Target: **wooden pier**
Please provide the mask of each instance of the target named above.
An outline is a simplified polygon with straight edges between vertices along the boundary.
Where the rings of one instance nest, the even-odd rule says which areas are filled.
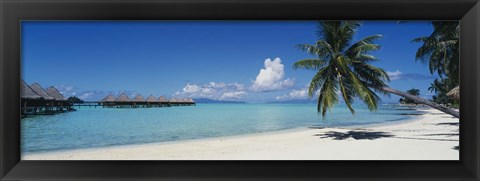
[[[102,107],[101,102],[97,101],[86,101],[82,103],[74,103],[73,102],[72,107],[76,108],[75,107],[79,108],[84,107],[94,107],[92,108]]]
[[[116,99],[112,94],[107,96],[98,103],[105,108],[144,108],[161,107],[184,106],[192,106],[196,105],[193,99],[173,99],[167,100],[164,96],[160,96],[158,99],[151,95],[145,100],[142,96],[138,94],[131,100],[125,93],[121,93]]]

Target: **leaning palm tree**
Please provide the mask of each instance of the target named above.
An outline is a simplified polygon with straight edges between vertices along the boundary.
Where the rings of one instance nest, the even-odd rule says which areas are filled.
[[[413,95],[390,88],[385,82],[390,80],[387,74],[383,69],[374,66],[369,63],[379,60],[374,56],[367,53],[380,49],[380,45],[373,43],[382,37],[381,35],[374,35],[366,37],[357,42],[352,43],[353,37],[361,23],[356,21],[320,21],[317,33],[320,39],[314,44],[299,44],[298,48],[316,57],[295,62],[292,68],[297,69],[301,68],[317,71],[312,79],[309,88],[308,94],[311,97],[318,93],[317,111],[325,118],[327,110],[331,109],[338,101],[340,95],[352,114],[356,114],[352,106],[355,98],[358,98],[365,103],[371,111],[376,110],[380,98],[376,93],[381,93],[387,95],[393,93],[420,103],[428,105],[458,118],[460,114],[456,111]]]

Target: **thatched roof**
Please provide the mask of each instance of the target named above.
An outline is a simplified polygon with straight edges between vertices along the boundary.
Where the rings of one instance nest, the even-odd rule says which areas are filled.
[[[30,86],[34,92],[43,98],[43,99],[48,100],[54,100],[54,97],[53,97],[49,95],[48,94],[38,83],[34,83],[30,85]]]
[[[115,101],[115,97],[111,94],[107,95],[103,100],[102,98],[102,102],[114,102]]]
[[[460,90],[459,86],[456,86],[456,87],[449,91],[446,95],[449,96],[453,97],[453,98],[458,100],[459,98],[460,100]]]
[[[171,102],[178,102],[177,99],[173,98],[172,98],[168,101]]]
[[[46,90],[46,91],[48,95],[49,95],[55,99],[56,100],[60,100],[62,101],[67,100],[55,87],[51,86]]]
[[[191,98],[182,98],[180,99],[176,99],[177,102],[188,103],[194,103],[193,99]]]
[[[34,90],[27,84],[22,80],[21,79],[20,86],[21,91],[20,95],[21,93],[21,98],[24,99],[39,99],[42,97],[40,96],[34,92]]]
[[[124,93],[121,93],[115,100],[117,102],[129,102],[133,101]]]
[[[146,101],[149,102],[159,102],[155,96],[151,95],[148,97],[147,97]]]
[[[140,102],[141,102],[145,101],[144,97],[142,95],[138,94],[133,98],[133,101]]]
[[[160,96],[158,99],[159,102],[168,102],[168,101],[164,96]]]

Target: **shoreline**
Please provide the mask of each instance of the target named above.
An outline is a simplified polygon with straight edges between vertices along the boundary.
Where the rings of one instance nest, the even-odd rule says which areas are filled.
[[[311,129],[325,128],[338,129],[355,129],[372,128],[385,126],[392,125],[397,125],[404,124],[416,121],[423,115],[409,115],[409,117],[398,120],[386,122],[376,123],[368,123],[355,125],[343,126],[324,127],[320,126],[314,126],[290,128],[260,132],[245,133],[234,135],[230,135],[214,137],[198,138],[193,138],[181,140],[176,140],[156,142],[144,143],[126,144],[112,145],[108,146],[90,147],[71,149],[56,150],[46,151],[41,151],[30,153],[25,154],[25,156],[47,154],[53,153],[72,152],[79,152],[83,151],[104,149],[113,148],[132,147],[139,146],[158,145],[169,144],[184,143],[188,143],[194,141],[208,141],[222,139],[220,140],[226,139],[239,138],[276,134],[289,133],[301,131],[305,131]]]
[[[458,150],[452,149],[458,146],[458,131],[456,136],[455,131],[459,126],[450,126],[458,123],[458,119],[452,118],[445,114],[438,114],[438,111],[430,109],[420,109],[426,114],[413,116],[407,120],[395,121],[391,123],[376,123],[363,125],[336,127],[309,127],[295,128],[265,132],[218,137],[162,142],[90,148],[85,148],[70,150],[62,150],[40,153],[22,154],[22,160],[458,160],[459,156]],[[430,133],[430,136],[416,134]],[[353,148],[357,153],[349,153]]]

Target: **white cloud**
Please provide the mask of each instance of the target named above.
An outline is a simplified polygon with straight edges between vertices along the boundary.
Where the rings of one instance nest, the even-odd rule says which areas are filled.
[[[188,93],[195,93],[199,91],[200,89],[200,87],[194,84],[188,84],[183,88],[183,92]]]
[[[390,80],[432,80],[436,78],[435,76],[418,73],[404,73],[398,70],[392,72],[391,71],[387,71],[387,75],[389,76]]]
[[[66,94],[70,96],[71,94],[72,96],[76,94],[77,88],[73,86],[59,85],[61,86],[54,86],[62,95]]]
[[[188,84],[181,90],[183,91],[178,91],[172,96],[175,97],[197,97],[212,98],[212,97],[215,92],[215,91],[210,84],[200,85],[192,84]],[[214,84],[216,83],[212,82],[210,82]]]
[[[237,100],[243,98],[243,96],[247,94],[245,91],[245,86],[242,84],[236,83],[210,82],[205,84],[188,84],[181,90],[183,91],[178,91],[173,94],[173,97],[180,97],[203,98],[208,98],[218,100]]]
[[[401,79],[402,74],[403,73],[398,70],[397,70],[393,72],[389,71],[386,72],[390,79],[391,80],[397,80]]]
[[[284,79],[285,75],[284,70],[284,66],[281,62],[280,58],[276,57],[273,61],[269,58],[264,61],[264,68],[259,70],[261,71],[259,73],[252,85],[251,88],[252,91],[263,92],[279,90],[284,89],[290,87],[294,85],[294,79]]]
[[[308,87],[307,87],[300,89],[296,90],[292,90],[290,93],[285,95],[279,96],[276,97],[276,100],[286,100],[303,99],[308,99]]]
[[[210,82],[209,85],[209,87],[216,88],[223,88],[227,85],[225,83],[221,82],[222,83]]]

